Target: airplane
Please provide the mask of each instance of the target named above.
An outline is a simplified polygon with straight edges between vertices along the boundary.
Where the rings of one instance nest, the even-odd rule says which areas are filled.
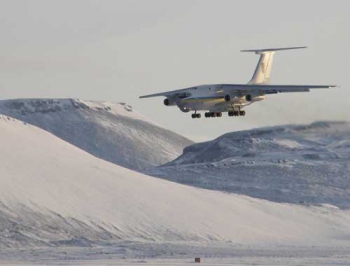
[[[201,85],[178,90],[164,92],[141,96],[139,98],[146,98],[162,96],[166,97],[164,101],[164,105],[169,106],[177,106],[182,112],[186,112],[194,111],[191,118],[201,118],[199,111],[205,111],[205,117],[222,117],[222,112],[228,112],[228,116],[232,117],[237,116],[245,116],[246,112],[242,109],[247,106],[260,101],[264,100],[266,95],[280,93],[303,92],[308,92],[312,89],[327,89],[335,87],[337,85],[270,85],[270,78],[274,55],[276,51],[308,48],[305,46],[301,47],[273,48],[262,49],[242,50],[240,52],[252,52],[260,56],[260,57],[252,78],[247,84],[217,84]]]

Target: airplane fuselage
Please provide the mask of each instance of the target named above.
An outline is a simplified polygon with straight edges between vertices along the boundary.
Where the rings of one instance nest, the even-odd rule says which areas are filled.
[[[177,105],[181,111],[185,112],[194,111],[200,111],[221,112],[227,112],[236,110],[241,109],[245,106],[252,104],[254,102],[261,101],[265,99],[265,95],[260,93],[255,95],[249,92],[240,91],[234,93],[230,92],[230,99],[227,98],[228,93],[225,89],[217,90],[217,85],[213,84],[214,85],[203,85],[183,90],[183,96],[171,98],[168,98],[164,101],[165,105],[171,105],[166,103],[173,103],[172,105]]]

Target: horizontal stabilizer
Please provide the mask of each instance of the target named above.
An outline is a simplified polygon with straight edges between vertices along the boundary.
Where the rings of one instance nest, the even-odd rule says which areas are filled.
[[[301,47],[294,47],[278,48],[273,48],[259,49],[255,49],[241,50],[241,52],[256,52],[254,53],[259,54],[265,52],[270,52],[286,50],[301,49],[307,48],[307,46],[303,46]]]

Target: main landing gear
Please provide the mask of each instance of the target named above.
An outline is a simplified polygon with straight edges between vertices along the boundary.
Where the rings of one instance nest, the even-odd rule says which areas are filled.
[[[246,114],[246,112],[244,110],[240,111],[242,110],[238,111],[230,111],[228,112],[228,116],[232,117],[233,116],[245,116]]]
[[[206,112],[205,115],[206,118],[209,118],[222,117],[222,113],[220,112]]]

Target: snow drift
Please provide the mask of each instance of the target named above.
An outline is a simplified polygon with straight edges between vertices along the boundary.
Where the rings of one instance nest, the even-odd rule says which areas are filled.
[[[175,160],[161,167],[147,171],[148,174],[181,183],[209,189],[238,193],[278,202],[285,202],[303,204],[332,204],[346,209],[350,204],[350,123],[342,122],[316,122],[309,125],[290,125],[273,127],[230,133],[224,135],[212,141],[192,145],[184,150],[184,154]]]
[[[95,102],[69,99],[18,99],[16,100],[6,100],[0,101],[0,114],[4,114],[37,126],[50,132],[70,143],[98,157],[130,169],[138,170],[163,164],[173,160],[181,154],[184,148],[193,142],[181,136],[163,128],[153,123],[140,114],[134,111],[132,107],[124,103]]]
[[[324,207],[310,208],[286,204],[279,204],[243,196],[194,188],[143,175],[99,159],[39,128],[6,116],[0,116],[0,162],[1,166],[0,183],[0,247],[57,246],[87,246],[125,241],[162,242],[177,242],[187,241],[199,243],[217,242],[250,245],[294,244],[307,245],[349,245],[350,213],[334,208]]]

